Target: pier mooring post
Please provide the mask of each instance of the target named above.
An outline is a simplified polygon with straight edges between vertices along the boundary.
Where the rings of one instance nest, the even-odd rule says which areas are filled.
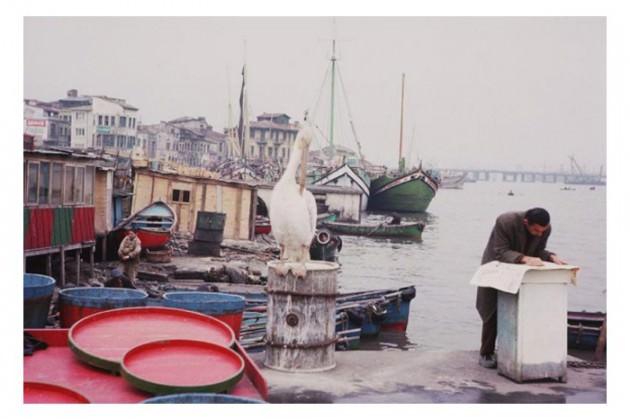
[[[268,294],[265,366],[272,369],[289,372],[317,372],[329,370],[335,367],[335,346],[336,340],[335,323],[338,263],[316,261],[306,262],[306,278],[296,278],[291,271],[285,276],[280,276],[276,268],[287,262],[273,261],[268,264],[269,269],[267,289]]]

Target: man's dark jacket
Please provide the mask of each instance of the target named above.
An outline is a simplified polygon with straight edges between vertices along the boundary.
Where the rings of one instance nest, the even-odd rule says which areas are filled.
[[[552,253],[544,249],[551,231],[551,226],[539,237],[530,235],[524,223],[525,212],[509,212],[500,215],[497,219],[482,257],[482,264],[497,260],[508,263],[520,263],[523,256],[538,257],[549,262]],[[477,292],[476,308],[484,321],[491,317],[496,310],[497,298],[497,293],[496,289],[485,287],[478,287]]]

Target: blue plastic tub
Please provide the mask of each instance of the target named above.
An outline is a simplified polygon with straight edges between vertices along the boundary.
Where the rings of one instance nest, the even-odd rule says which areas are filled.
[[[180,393],[182,394],[177,394],[154,397],[143,401],[142,403],[149,404],[204,404],[227,403],[266,403],[260,400],[236,396],[212,393]]]
[[[107,310],[119,308],[144,306],[147,304],[148,294],[142,290],[119,288],[81,287],[61,290],[59,294],[60,321],[61,327],[68,328],[82,318],[95,313]]]
[[[163,295],[164,302],[164,306],[168,307],[184,309],[199,312],[217,318],[223,321],[230,326],[235,333],[237,339],[239,338],[241,325],[245,303],[245,298],[238,295],[227,294],[223,293],[194,291],[179,291],[177,292],[168,292]]]
[[[26,273],[23,275],[24,309],[24,328],[41,328],[45,327],[47,320],[51,301],[55,286],[55,279],[49,276],[37,274],[30,274]]]

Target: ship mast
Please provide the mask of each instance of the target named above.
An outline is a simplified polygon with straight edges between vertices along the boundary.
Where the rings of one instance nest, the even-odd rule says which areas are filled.
[[[335,89],[335,71],[336,63],[335,50],[336,42],[334,38],[332,41],[331,72],[331,95],[330,118],[330,127],[329,144],[331,151],[334,143],[334,103],[335,93],[334,95]]]
[[[403,140],[403,133],[404,111],[404,99],[405,79],[405,75],[403,72],[402,76],[402,80],[401,103],[400,126],[399,152],[399,170],[404,172],[405,163],[402,156]]]

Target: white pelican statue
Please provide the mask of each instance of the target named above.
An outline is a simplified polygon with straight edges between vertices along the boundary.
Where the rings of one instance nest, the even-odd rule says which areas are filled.
[[[304,278],[306,274],[306,262],[310,260],[310,245],[315,233],[317,217],[317,211],[314,197],[305,187],[308,152],[312,138],[312,128],[307,125],[299,131],[291,153],[287,167],[282,176],[276,184],[272,192],[270,207],[270,221],[273,235],[278,242],[281,250],[280,260],[289,263],[279,264],[278,273],[284,277],[290,270],[297,278]],[[296,182],[296,174],[299,164],[300,168],[299,183]]]

